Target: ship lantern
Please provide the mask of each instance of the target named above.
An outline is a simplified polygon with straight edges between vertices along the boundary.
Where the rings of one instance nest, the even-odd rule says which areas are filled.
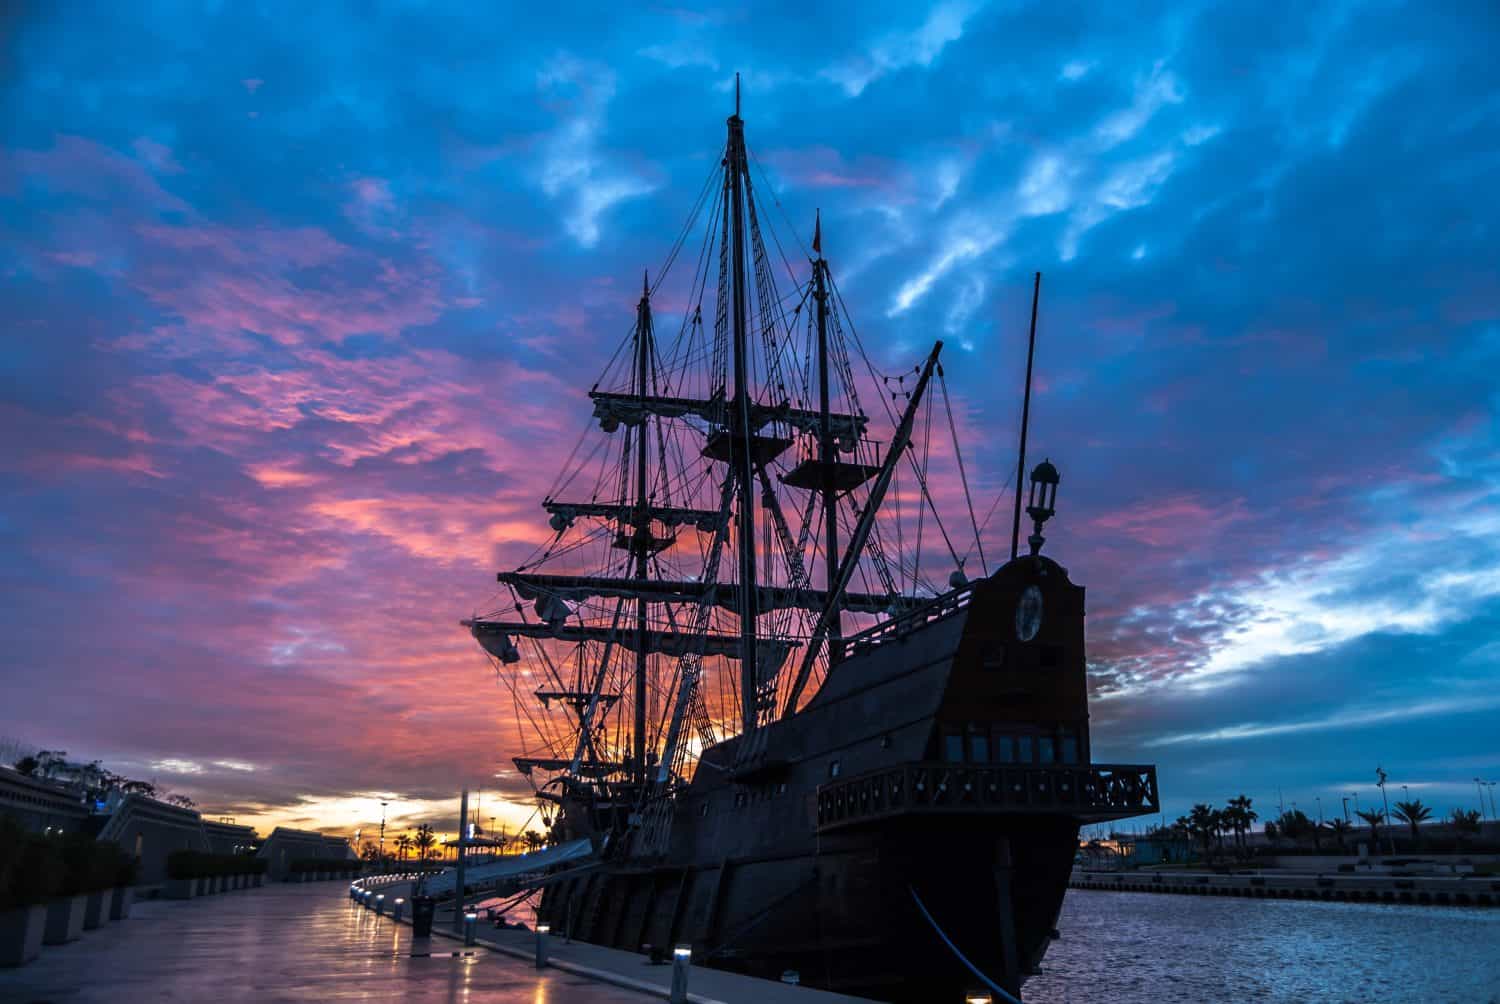
[[[1059,471],[1046,459],[1031,472],[1031,485],[1027,512],[1034,522],[1034,532],[1028,539],[1033,555],[1038,554],[1045,539],[1042,535],[1042,529],[1046,521],[1054,515],[1057,488],[1060,482]]]
[[[560,511],[554,513],[549,520],[549,524],[554,531],[561,533],[571,527],[573,520],[566,514]]]

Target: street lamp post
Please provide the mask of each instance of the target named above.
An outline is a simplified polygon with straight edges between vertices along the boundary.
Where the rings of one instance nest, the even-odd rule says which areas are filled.
[[[382,869],[384,869],[384,863],[385,861],[383,851],[384,831],[386,823],[386,811],[387,801],[383,800],[380,802],[382,810],[382,817],[380,826],[379,843],[379,849],[378,853]]]
[[[1344,817],[1347,825],[1351,822],[1350,817],[1348,801],[1348,796],[1341,796]]]
[[[1382,767],[1377,766],[1377,785],[1381,791],[1384,809],[1383,814],[1383,820],[1387,828],[1388,844],[1391,854],[1395,855],[1394,838],[1390,831],[1390,815],[1386,790],[1387,776]]]
[[[1490,781],[1485,783],[1490,791],[1490,800],[1491,814],[1492,818],[1496,816],[1495,789],[1498,783],[1494,781]]]
[[[1476,788],[1479,794],[1479,798],[1481,817],[1484,818],[1486,807],[1483,793],[1482,780],[1477,776],[1473,779],[1476,784]]]

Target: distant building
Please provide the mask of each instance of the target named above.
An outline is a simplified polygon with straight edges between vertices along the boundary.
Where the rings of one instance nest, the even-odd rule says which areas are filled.
[[[158,885],[166,880],[166,860],[174,851],[189,850],[219,854],[255,854],[268,862],[268,874],[276,879],[285,877],[292,861],[304,858],[350,860],[356,857],[347,839],[279,826],[262,842],[251,826],[204,819],[198,811],[138,794],[113,790],[98,796],[86,771],[66,780],[33,777],[0,765],[0,814],[19,820],[23,828],[38,833],[88,833],[100,840],[112,841],[137,858],[139,865],[138,885]]]
[[[1122,837],[1121,848],[1129,868],[1164,864],[1185,864],[1195,858],[1195,847],[1190,839],[1181,834],[1154,832],[1146,835]]]
[[[0,767],[0,813],[18,820],[25,829],[37,832],[73,832],[83,828],[90,815],[90,809],[81,799],[76,791],[62,783],[31,777],[7,767]]]
[[[219,821],[203,820],[202,827],[211,851],[217,854],[250,854],[257,850],[260,842],[256,831],[252,827]]]
[[[343,838],[327,836],[316,831],[299,830],[287,827],[276,827],[260,846],[256,856],[268,861],[268,876],[274,880],[282,879],[288,874],[292,862],[300,859],[311,858],[323,858],[331,860],[353,860],[356,856],[348,841]]]
[[[103,811],[91,817],[98,828],[95,832],[98,839],[117,842],[124,851],[135,856],[139,863],[138,884],[153,885],[166,881],[167,856],[178,850],[210,851],[211,847],[200,814],[194,810],[159,801],[137,793],[110,798]]]

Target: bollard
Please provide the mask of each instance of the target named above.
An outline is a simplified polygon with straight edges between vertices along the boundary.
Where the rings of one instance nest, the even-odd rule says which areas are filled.
[[[394,901],[392,917],[394,921],[399,922],[403,919],[403,909],[405,901],[403,898],[398,898]]]
[[[464,944],[467,946],[475,946],[477,939],[476,931],[477,925],[477,913],[471,912],[467,912],[464,916]]]
[[[375,897],[375,911],[378,916],[382,916],[384,912],[384,894],[380,894]]]
[[[547,951],[548,947],[548,936],[550,932],[550,925],[544,923],[536,925],[535,934],[535,968],[540,969],[546,968],[548,963]]]
[[[691,957],[691,946],[677,946],[673,953],[673,970],[670,997],[670,1004],[687,1004],[687,996],[688,976]]]

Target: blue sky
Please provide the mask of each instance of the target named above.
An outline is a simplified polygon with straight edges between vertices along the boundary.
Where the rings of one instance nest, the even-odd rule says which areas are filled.
[[[629,323],[641,268],[661,262],[717,154],[739,70],[749,142],[777,198],[779,231],[806,239],[813,214],[862,334],[884,366],[909,366],[935,335],[948,341],[947,372],[987,505],[1007,483],[1033,270],[1044,272],[1033,442],[1065,475],[1049,546],[1089,588],[1096,758],[1159,762],[1168,813],[1239,794],[1311,804],[1372,787],[1377,763],[1440,809],[1474,805],[1474,776],[1500,777],[1500,534],[1498,421],[1500,78],[1485,45],[1499,26],[1493,5],[1325,4],[1268,14],[1255,3],[1136,8],[970,3],[703,8],[375,5],[39,5],[4,22],[0,215],[0,631],[1,733],[108,759],[246,816],[357,819],[371,791],[393,790],[417,807],[458,787],[452,766],[477,744],[505,752],[508,725],[469,640],[451,626],[543,532],[536,503],[552,475],[530,459],[569,440],[584,391]]]

